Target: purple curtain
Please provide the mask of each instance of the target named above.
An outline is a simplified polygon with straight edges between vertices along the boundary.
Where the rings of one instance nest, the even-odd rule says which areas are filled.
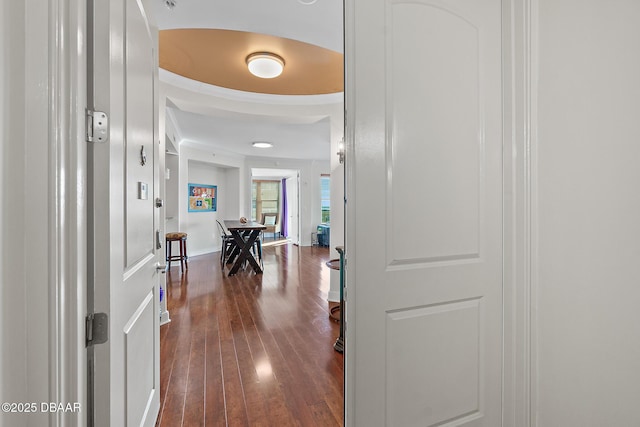
[[[288,204],[286,186],[286,178],[282,178],[282,210],[280,218],[281,230],[281,235],[286,238],[288,235]]]

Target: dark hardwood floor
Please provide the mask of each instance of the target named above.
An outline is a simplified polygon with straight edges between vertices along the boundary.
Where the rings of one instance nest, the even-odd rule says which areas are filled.
[[[339,333],[339,325],[329,319],[326,297],[329,287],[328,248],[300,247],[284,244],[264,248],[264,274],[257,275],[247,270],[229,278],[221,268],[218,253],[189,258],[188,272],[181,275],[179,267],[172,267],[167,276],[166,294],[171,323],[161,326],[161,407],[157,425],[165,427],[194,426],[327,426],[342,425],[343,403],[343,356],[332,348]]]

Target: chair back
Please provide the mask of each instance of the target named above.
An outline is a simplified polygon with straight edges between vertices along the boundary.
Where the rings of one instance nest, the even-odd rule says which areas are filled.
[[[261,224],[262,224],[268,227],[265,231],[271,232],[275,231],[276,227],[278,224],[278,220],[279,214],[277,213],[262,213],[261,220]]]
[[[225,229],[218,219],[216,221],[217,225],[219,233],[220,233],[220,237],[223,238],[227,237],[228,235],[225,230]]]

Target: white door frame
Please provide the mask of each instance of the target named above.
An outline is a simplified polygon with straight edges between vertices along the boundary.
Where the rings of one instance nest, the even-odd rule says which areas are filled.
[[[86,37],[86,2],[82,0],[60,0],[49,2],[54,4],[59,21],[58,25],[50,25],[50,31],[59,33],[49,37],[50,43],[60,40],[51,59],[54,75],[52,92],[57,99],[52,105],[59,105],[58,111],[50,113],[58,120],[51,120],[52,132],[59,132],[56,141],[59,145],[56,172],[59,188],[56,194],[56,205],[58,209],[54,230],[56,246],[61,249],[57,256],[57,294],[51,305],[59,305],[55,311],[58,317],[58,340],[50,339],[51,345],[57,349],[58,355],[56,362],[59,369],[53,374],[60,378],[60,384],[51,384],[52,402],[69,403],[76,402],[86,409],[86,354],[85,339],[87,248],[86,193],[75,189],[86,188],[86,150],[85,131],[86,85],[86,49],[82,42]],[[58,425],[83,425],[86,419],[86,412],[68,413],[52,415]],[[50,354],[55,354],[53,347]]]
[[[48,402],[80,404],[80,412],[52,412],[48,414],[49,425],[86,425],[86,360],[85,333],[87,260],[86,255],[86,152],[85,129],[86,85],[86,2],[82,0],[49,0],[48,5],[48,26],[27,26],[26,31],[33,43],[38,40],[48,51],[48,118],[41,118],[48,126],[48,141],[29,141],[39,145],[39,150],[48,155],[49,197],[49,234],[33,245],[48,245],[48,340],[49,354],[48,377],[29,379],[30,386],[48,389]],[[36,14],[36,9],[47,11],[42,2],[26,0],[26,14]],[[33,126],[39,117],[25,117],[26,126]],[[38,370],[35,366],[27,366],[27,375]],[[45,320],[36,315],[41,325]],[[27,79],[27,85],[35,83]],[[27,170],[25,179],[30,178]]]
[[[503,5],[503,42],[504,134],[505,143],[504,150],[504,242],[504,333],[503,426],[529,427],[534,422],[532,410],[536,406],[534,389],[535,382],[532,372],[532,360],[535,354],[535,342],[531,319],[535,298],[532,287],[533,275],[531,267],[534,248],[532,206],[535,195],[532,189],[532,136],[535,132],[534,88],[535,76],[535,41],[537,37],[536,16],[537,0],[504,0]]]
[[[3,256],[3,279],[10,276],[11,280],[0,284],[3,301],[3,318],[7,321],[0,332],[0,347],[6,350],[0,359],[2,400],[8,403],[36,403],[35,413],[0,413],[0,425],[52,425],[82,423],[84,414],[41,411],[43,402],[84,404],[84,270],[84,195],[82,191],[85,159],[79,131],[84,115],[84,52],[81,41],[84,37],[84,4],[81,0],[27,1],[3,3],[0,9],[3,56],[0,67],[0,80],[3,104],[0,108],[3,134],[2,148],[3,176],[1,180],[3,197],[11,196],[11,206],[1,215],[3,232],[9,228],[17,235],[3,236],[0,252]]]

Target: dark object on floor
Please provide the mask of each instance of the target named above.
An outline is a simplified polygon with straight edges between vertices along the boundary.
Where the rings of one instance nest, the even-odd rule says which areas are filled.
[[[317,228],[317,238],[319,246],[329,246],[330,244],[330,225],[328,224],[320,224]]]
[[[340,334],[334,345],[334,349],[340,353],[344,353],[344,291],[344,246],[337,246],[336,249],[340,256]]]

